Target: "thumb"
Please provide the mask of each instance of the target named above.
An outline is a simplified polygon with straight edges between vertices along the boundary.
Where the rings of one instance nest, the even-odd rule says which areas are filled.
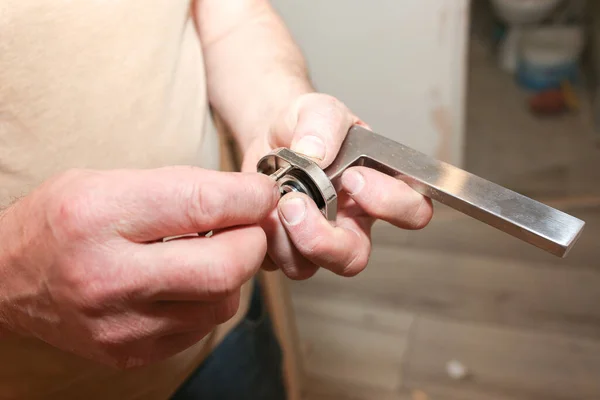
[[[343,141],[352,125],[362,122],[339,100],[331,96],[319,93],[311,93],[299,97],[292,108],[281,122],[271,133],[270,144],[274,147],[288,147],[292,150],[311,158],[322,168],[327,167],[335,158]]]

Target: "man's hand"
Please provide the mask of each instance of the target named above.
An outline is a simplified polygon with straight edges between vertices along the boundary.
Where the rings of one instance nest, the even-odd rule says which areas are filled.
[[[54,346],[103,363],[120,367],[134,367],[175,354],[203,338],[216,326],[231,318],[238,308],[240,289],[259,269],[266,253],[266,237],[258,223],[275,209],[279,196],[273,181],[266,176],[208,171],[189,167],[172,167],[154,170],[126,170],[105,172],[72,171],[51,179],[8,209],[0,218],[1,249],[0,256],[0,327],[18,334],[38,337]],[[188,235],[208,231],[215,232],[211,237]]]
[[[322,168],[328,166],[335,157],[344,138],[352,124],[364,124],[340,102],[328,96],[314,93],[302,52],[280,17],[267,0],[200,0],[195,3],[195,14],[204,51],[209,97],[211,104],[232,133],[244,155],[243,171],[256,172],[256,162],[275,147],[287,147],[314,158]],[[370,251],[370,229],[376,217],[405,228],[419,228],[425,226],[432,216],[432,203],[400,181],[364,168],[351,168],[342,177],[344,192],[340,193],[338,218],[334,225],[327,222],[308,197],[296,194],[287,194],[275,212],[262,225],[268,236],[268,253],[273,263],[270,268],[281,268],[290,278],[299,279],[311,277],[320,265],[342,275],[351,276],[361,271],[366,265]]]
[[[293,279],[307,279],[322,267],[344,276],[354,276],[366,267],[371,249],[370,232],[375,219],[382,219],[404,229],[420,229],[427,225],[432,217],[433,210],[431,201],[415,191],[401,181],[365,167],[352,167],[342,174],[342,190],[339,195],[337,219],[333,225],[325,219],[311,199],[304,194],[290,193],[282,198],[277,209],[262,224],[268,238],[269,269],[281,268],[286,275]],[[342,142],[351,126],[357,124],[368,127],[361,121],[341,102],[327,95],[313,93],[299,96],[273,125],[267,134],[257,137],[248,149],[244,159],[243,171],[255,171],[257,161],[274,148],[287,147],[314,159],[321,168],[325,168],[335,159]]]

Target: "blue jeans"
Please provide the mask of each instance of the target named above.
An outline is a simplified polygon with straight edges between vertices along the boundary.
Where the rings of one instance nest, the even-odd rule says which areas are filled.
[[[170,400],[283,400],[287,398],[283,382],[282,367],[282,352],[277,339],[272,328],[271,322],[261,295],[259,284],[255,283],[249,309],[245,317],[224,339],[210,355],[182,385]]]

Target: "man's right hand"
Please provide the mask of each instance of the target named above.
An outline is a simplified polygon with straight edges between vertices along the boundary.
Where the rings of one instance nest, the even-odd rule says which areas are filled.
[[[138,366],[173,355],[199,341],[218,325],[234,316],[238,308],[240,289],[259,269],[266,253],[266,236],[257,224],[275,208],[280,195],[274,181],[265,175],[217,172],[188,167],[170,167],[152,170],[69,171],[49,180],[5,211],[0,217],[0,327],[21,335],[36,337],[58,348],[107,364],[123,368]],[[166,238],[208,231],[215,232],[211,237],[189,237],[162,241]]]

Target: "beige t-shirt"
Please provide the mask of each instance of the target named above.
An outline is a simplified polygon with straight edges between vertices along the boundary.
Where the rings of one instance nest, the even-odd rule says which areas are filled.
[[[191,0],[3,0],[0,4],[0,207],[22,196],[53,174],[72,167],[103,169],[118,168],[150,168],[176,164],[197,165],[207,168],[219,168],[218,145],[207,105],[202,51],[190,10]],[[249,290],[246,285],[238,315],[198,344],[168,360],[141,369],[117,371],[60,351],[40,341],[16,336],[0,339],[0,399],[166,399],[245,312]]]

